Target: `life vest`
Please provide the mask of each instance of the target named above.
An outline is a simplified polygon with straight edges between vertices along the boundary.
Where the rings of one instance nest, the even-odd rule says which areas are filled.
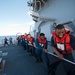
[[[46,46],[46,38],[45,38],[42,40],[39,35],[38,38],[39,44],[40,46],[45,48]]]
[[[29,37],[31,38],[28,38],[28,42],[29,44],[33,44],[33,37]]]
[[[4,38],[4,41],[7,41],[7,38]]]
[[[12,41],[12,38],[10,36],[10,41]]]
[[[18,36],[19,39],[21,39],[21,36]]]
[[[26,35],[24,37],[26,41],[28,39],[28,35]]]
[[[65,35],[60,39],[56,34],[55,31],[52,33],[54,40],[55,45],[58,51],[63,54],[67,54],[72,52],[72,48],[70,44],[70,37],[69,33],[67,33],[69,31],[64,30],[66,31]]]

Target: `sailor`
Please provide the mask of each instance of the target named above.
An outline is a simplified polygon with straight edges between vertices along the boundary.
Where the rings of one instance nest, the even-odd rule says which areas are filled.
[[[8,41],[7,43],[8,40],[5,36],[4,41],[4,46],[7,44],[9,47]]]
[[[9,40],[10,40],[10,44],[14,44],[12,42],[12,37],[10,37]]]
[[[40,63],[41,62],[43,61],[42,57],[42,55],[45,60],[48,67],[49,69],[49,60],[47,54],[44,52],[43,52],[46,48],[47,50],[47,41],[44,33],[39,33],[41,34],[37,37],[36,42],[36,52],[37,58],[36,62]]]
[[[73,62],[74,62],[74,59],[72,55],[72,50],[73,48],[75,54],[75,37],[72,35],[68,33],[71,31],[67,31],[63,25],[61,24],[60,24],[55,27],[55,32],[54,30],[52,34],[51,43],[52,49],[54,52],[58,57],[57,61],[56,61],[50,65],[50,71],[51,75],[55,75],[55,71],[56,71],[58,65],[62,62],[63,62],[64,67],[66,74],[67,75],[75,75],[75,66],[67,62],[61,60],[63,60],[63,57]],[[56,58],[55,57],[55,59],[56,59]]]
[[[22,35],[21,37],[22,41],[21,44],[24,48],[24,41],[25,43],[24,35]]]
[[[25,50],[28,50],[28,39],[27,41],[28,37],[28,34],[26,32],[24,35],[25,42],[24,46]]]
[[[34,38],[30,35],[32,34],[28,34],[28,41],[29,51],[31,54],[31,56],[35,55],[35,51],[34,46],[35,48],[35,43]]]
[[[20,34],[17,38],[18,42],[18,45],[21,45],[21,36]]]

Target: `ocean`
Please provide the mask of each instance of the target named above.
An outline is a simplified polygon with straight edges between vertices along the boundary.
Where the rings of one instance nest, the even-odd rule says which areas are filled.
[[[13,36],[0,36],[0,45],[3,44],[4,44],[4,38],[6,37],[8,40],[8,44],[9,42],[9,38],[12,37],[12,42],[16,41],[17,36],[15,35],[11,35]]]

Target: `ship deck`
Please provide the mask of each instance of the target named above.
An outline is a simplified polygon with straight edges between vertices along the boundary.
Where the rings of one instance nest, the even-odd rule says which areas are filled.
[[[6,60],[5,65],[2,71],[3,72],[0,72],[1,75],[47,75],[47,72],[48,70],[45,62],[40,63],[36,63],[35,60],[36,59],[32,56],[30,56],[30,54],[25,50],[24,49],[22,46],[13,45],[11,46],[1,47],[0,50],[3,52],[8,52],[8,55],[4,57],[2,56],[3,59]],[[56,75],[66,75],[62,65],[61,63],[58,67],[57,72],[56,70]],[[54,58],[51,58],[54,56],[49,55],[50,61]]]

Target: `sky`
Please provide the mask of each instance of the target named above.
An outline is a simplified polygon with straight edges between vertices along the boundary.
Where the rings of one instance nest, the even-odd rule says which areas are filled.
[[[30,29],[30,25],[33,25],[34,23],[30,15],[29,14],[29,10],[30,12],[28,5],[27,6],[27,1],[30,1],[28,0],[0,0],[0,36],[11,35],[17,35],[15,34],[20,33],[24,34],[25,32],[28,33]]]

